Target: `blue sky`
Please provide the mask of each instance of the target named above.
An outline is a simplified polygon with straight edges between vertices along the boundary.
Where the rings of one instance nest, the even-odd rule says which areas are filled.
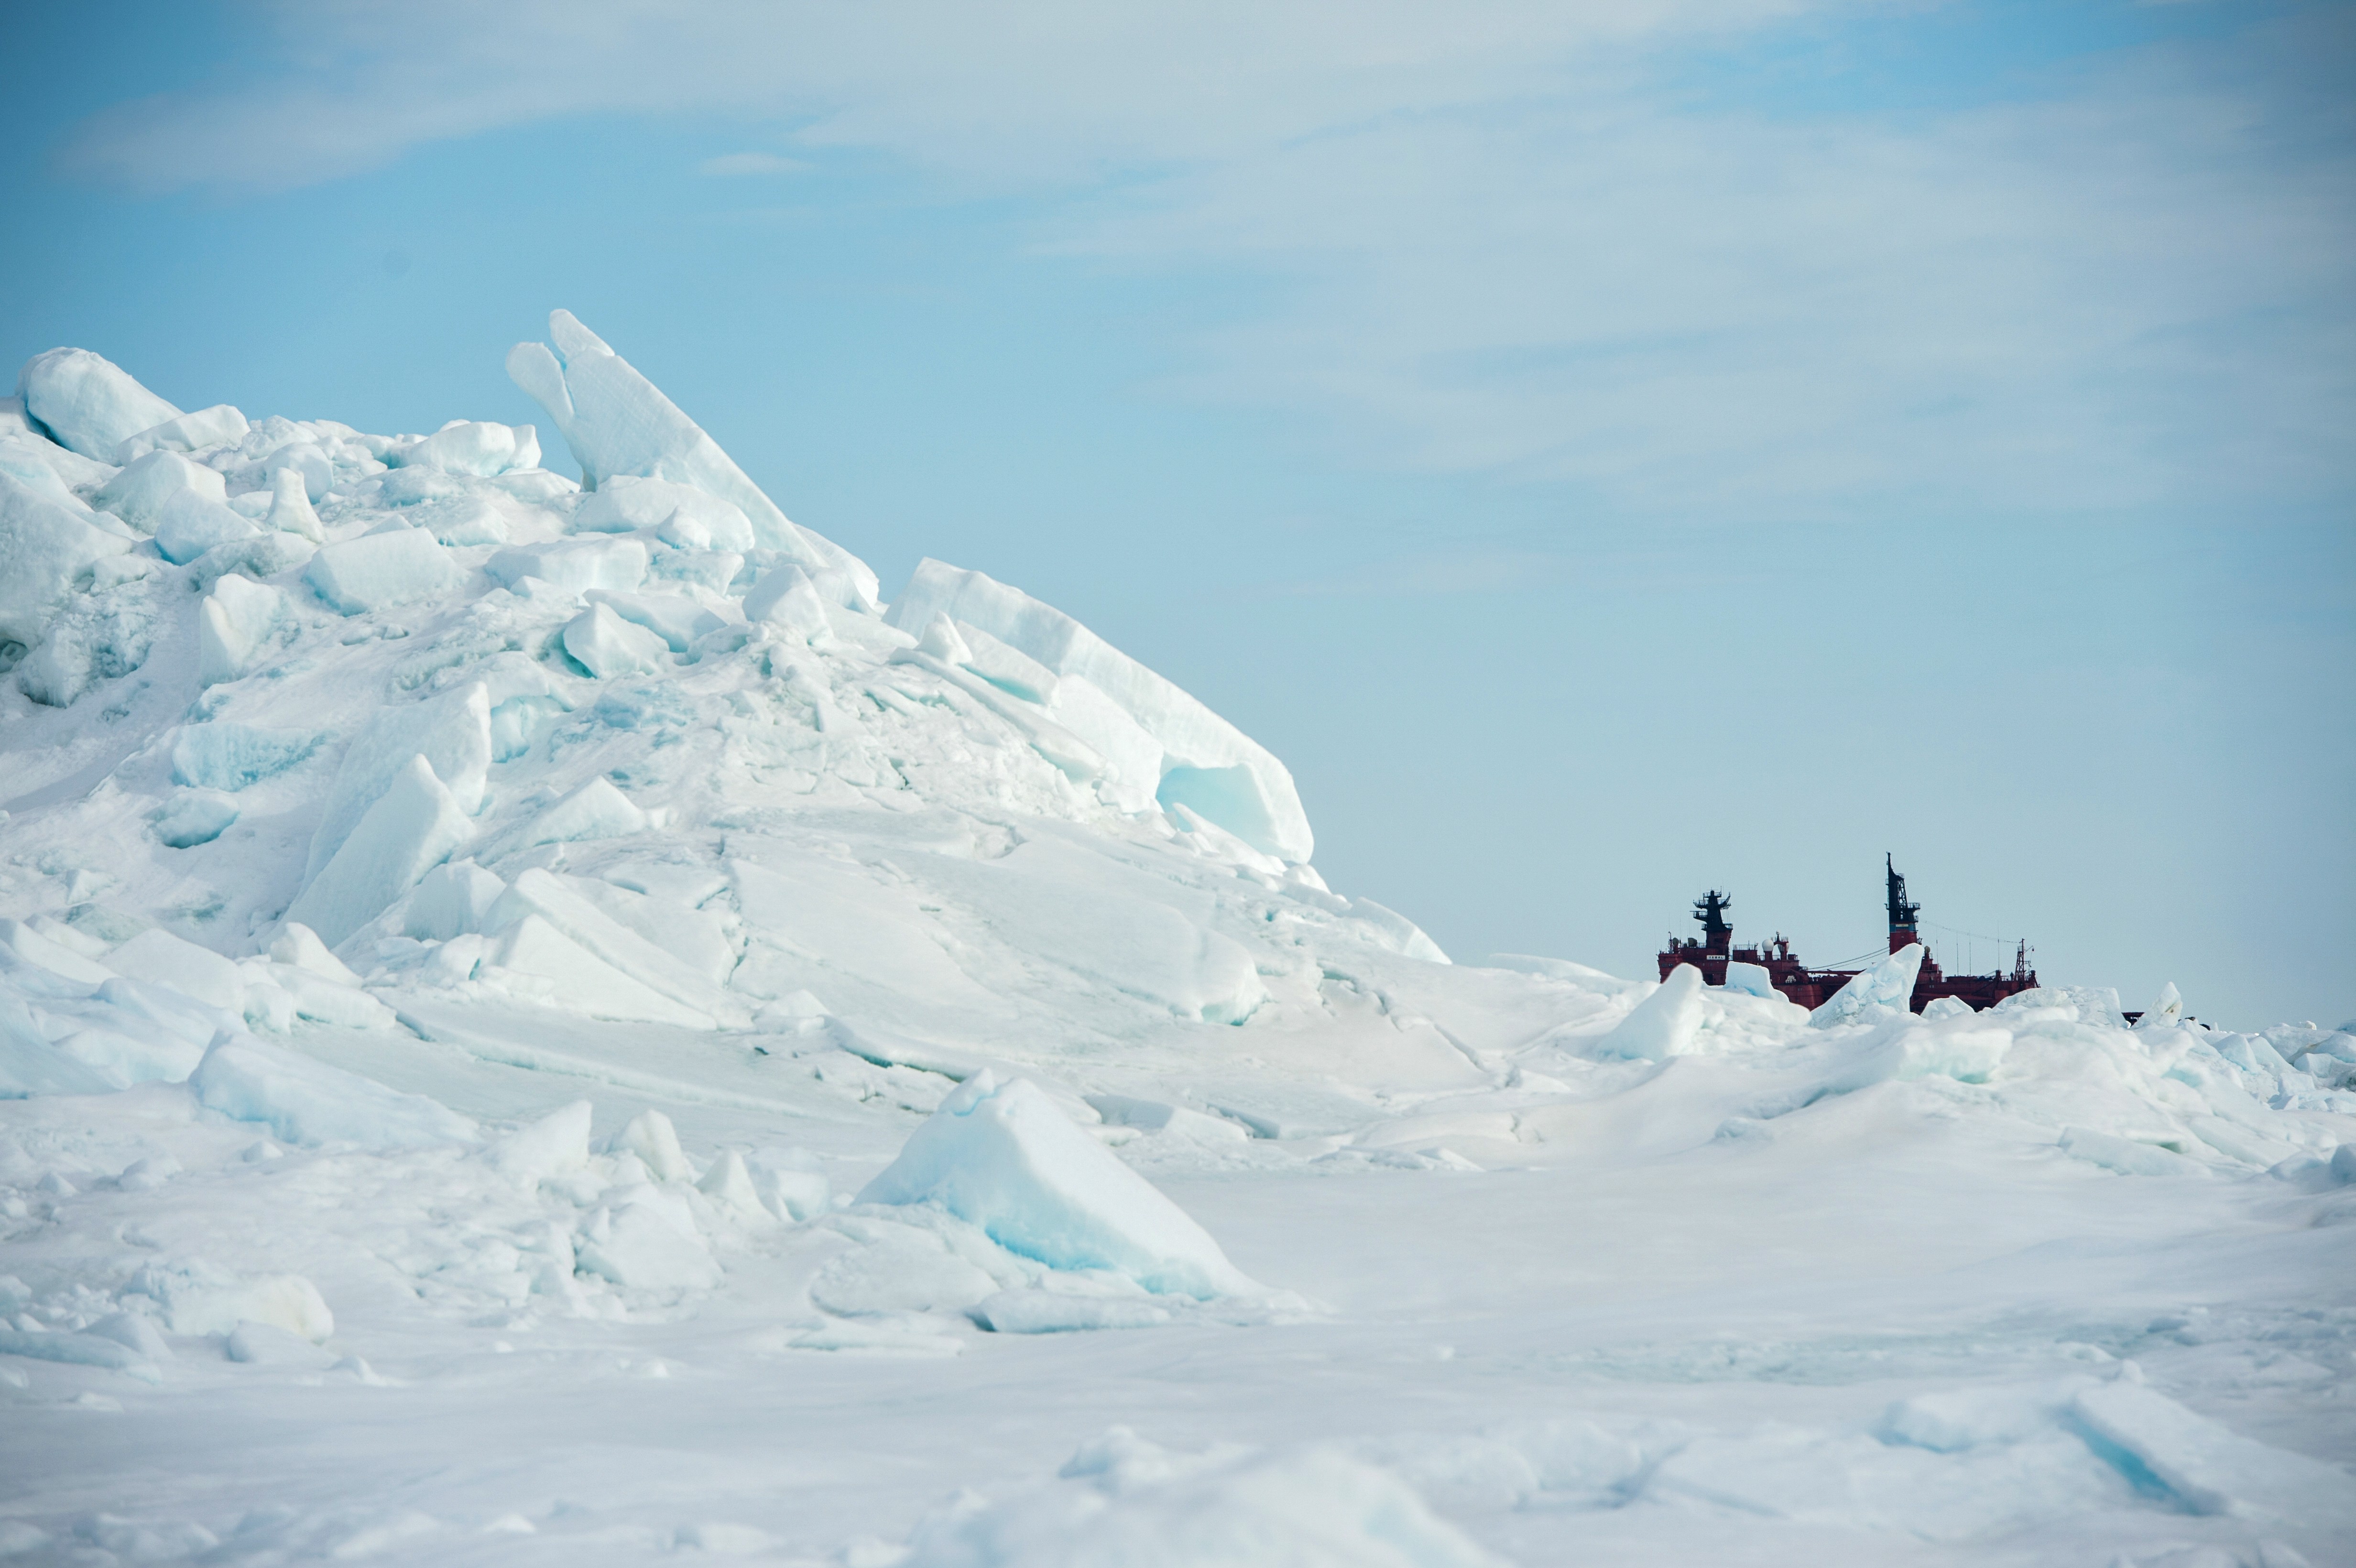
[[[0,357],[72,342],[113,357],[173,400],[421,431],[456,416],[534,420],[500,363],[556,304],[574,310],[701,421],[789,512],[870,559],[891,590],[923,554],[985,570],[1075,613],[1236,720],[1294,768],[1333,884],[1400,907],[1461,958],[1536,950],[1637,973],[1705,886],[1732,889],[1737,926],[1828,961],[1874,946],[1885,848],[1941,927],[2030,940],[2049,980],[2119,985],[2131,1007],[2172,977],[2196,1014],[2238,1024],[2356,1015],[2356,27],[2346,6],[1615,1],[1578,6],[1245,4],[1190,7],[423,3],[92,5],[14,13],[0,69],[8,126]]]

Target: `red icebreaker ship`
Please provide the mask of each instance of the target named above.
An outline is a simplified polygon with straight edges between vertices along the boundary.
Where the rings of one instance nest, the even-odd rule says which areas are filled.
[[[1694,903],[1696,920],[1705,927],[1702,939],[1675,940],[1657,955],[1661,978],[1665,980],[1678,964],[1694,965],[1710,986],[1724,986],[1730,963],[1750,964],[1766,970],[1772,987],[1789,1000],[1812,1009],[1827,1000],[1862,968],[1809,968],[1791,953],[1788,942],[1778,933],[1771,944],[1734,946],[1725,915],[1732,901],[1714,889]],[[2011,974],[1946,976],[1926,950],[1909,1008],[1914,1013],[1937,997],[1953,997],[1979,1010],[2039,984],[2024,940],[2018,948]],[[1920,905],[1907,899],[1905,880],[1885,857],[1890,953],[1916,942]]]

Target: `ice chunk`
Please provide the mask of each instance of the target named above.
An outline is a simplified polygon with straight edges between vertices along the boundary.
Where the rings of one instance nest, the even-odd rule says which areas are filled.
[[[33,357],[21,370],[17,389],[27,415],[59,444],[88,458],[112,463],[123,440],[179,417],[182,411],[147,389],[126,372],[91,351],[62,347]]]
[[[917,645],[918,651],[945,663],[969,667],[974,655],[953,620],[945,613],[936,613],[926,625]]]
[[[508,887],[499,877],[469,860],[444,864],[426,873],[411,898],[405,912],[404,934],[420,941],[447,941],[463,933],[486,932],[491,910]]]
[[[626,1125],[616,1146],[637,1156],[654,1179],[662,1182],[695,1180],[693,1170],[680,1147],[673,1125],[662,1112],[651,1108],[641,1112]]]
[[[1955,997],[1942,997],[1933,998],[1925,1004],[1921,1016],[1926,1021],[1934,1021],[1971,1015],[1975,1009],[1967,1003]]]
[[[506,516],[482,496],[464,495],[420,510],[415,522],[444,545],[460,547],[506,543],[509,535]]]
[[[787,562],[773,568],[744,597],[744,611],[748,622],[769,624],[807,639],[827,636],[829,629],[824,605],[807,572],[798,564]]]
[[[554,351],[539,343],[519,343],[507,358],[510,379],[548,410],[581,465],[585,487],[596,492],[610,479],[630,475],[689,485],[736,506],[749,520],[759,547],[785,550],[814,572],[830,569],[844,572],[858,607],[876,603],[877,579],[865,564],[816,533],[797,528],[702,430],[569,312],[558,309],[549,319]]]
[[[313,732],[217,720],[181,727],[171,751],[173,781],[190,787],[234,793],[285,772],[306,759],[325,738]],[[221,581],[244,581],[233,576]]]
[[[412,755],[286,912],[286,918],[310,925],[329,944],[339,944],[411,888],[472,836],[472,823],[462,805],[423,755]]]
[[[2172,981],[2163,984],[2158,997],[2138,1021],[2138,1028],[2148,1029],[2175,1027],[2182,1022],[2182,1005],[2179,992]]]
[[[274,499],[284,489],[298,489],[305,505],[324,499],[336,483],[333,463],[316,443],[305,441],[295,441],[272,451],[259,465],[271,481]],[[281,475],[291,476],[281,480]]]
[[[101,560],[128,552],[134,541],[94,526],[88,512],[79,512],[46,496],[10,474],[0,472],[0,643],[12,642],[29,646],[41,643],[52,620],[68,601],[78,581]]]
[[[634,593],[592,589],[583,595],[590,603],[605,605],[625,620],[658,635],[673,653],[685,653],[700,638],[723,627],[726,623],[686,595],[673,592]]]
[[[2169,1149],[2080,1126],[2065,1127],[2059,1140],[2059,1147],[2072,1156],[2126,1175],[2154,1176],[2202,1176],[2208,1174],[2201,1163]]]
[[[316,1367],[327,1365],[331,1358],[304,1337],[279,1326],[248,1319],[240,1321],[225,1339],[222,1349],[227,1360],[237,1363],[293,1365]]]
[[[594,1109],[588,1100],[569,1103],[494,1144],[486,1153],[491,1163],[523,1187],[533,1187],[543,1179],[585,1168],[589,1157],[588,1140]]]
[[[1773,987],[1770,971],[1762,965],[1740,962],[1729,962],[1724,988],[1729,991],[1767,998],[1778,997],[1780,994]]]
[[[103,962],[118,974],[144,981],[160,984],[216,1008],[236,1012],[242,1008],[244,978],[234,961],[159,929],[149,929],[111,952]]]
[[[270,957],[277,964],[303,969],[322,978],[346,987],[359,987],[359,976],[342,963],[310,927],[298,922],[284,922],[270,950]]]
[[[626,836],[645,830],[648,823],[645,814],[608,781],[600,776],[588,782],[519,828],[509,848],[527,848],[544,844]]]
[[[2079,1392],[2071,1403],[2071,1414],[2090,1432],[2175,1496],[2190,1513],[2211,1515],[2310,1517],[2317,1499],[2345,1497],[2349,1484],[2346,1473],[2336,1467],[2246,1438],[2162,1395],[2135,1377],[2126,1376]]]
[[[186,453],[242,441],[251,428],[241,411],[230,404],[219,404],[177,416],[120,442],[110,461],[127,465],[149,453],[163,450]]]
[[[1451,963],[1446,954],[1418,926],[1402,914],[1368,898],[1355,898],[1348,902],[1351,916],[1372,930],[1376,944],[1405,956],[1443,965]],[[1173,814],[1187,816],[1194,815],[1189,807],[1173,805]]]
[[[518,995],[593,1017],[710,1029],[717,1022],[709,1013],[679,1003],[605,961],[538,913],[530,913],[509,924],[482,966],[480,979]]]
[[[224,478],[213,469],[190,461],[177,451],[155,451],[126,466],[91,494],[91,504],[145,533],[154,533],[167,503],[182,494],[225,505],[228,498]]]
[[[54,707],[68,707],[95,682],[117,679],[140,668],[152,650],[161,619],[170,613],[158,600],[160,584],[72,597],[51,623],[47,638],[17,668],[19,688],[37,701]],[[94,570],[102,574],[114,563],[101,562]]]
[[[290,466],[277,468],[272,475],[273,496],[264,522],[267,528],[295,535],[315,544],[323,543],[326,536],[309,494],[303,471]]]
[[[220,795],[206,791],[181,791],[153,815],[152,821],[158,840],[169,848],[187,848],[211,842],[236,822],[241,813],[236,804]]]
[[[113,977],[114,972],[99,962],[97,956],[105,951],[103,944],[91,944],[89,951],[77,951],[48,936],[27,923],[11,918],[0,918],[0,944],[19,957],[58,975],[89,986],[97,986]],[[71,935],[71,929],[53,923],[50,928]]]
[[[30,1332],[0,1325],[0,1353],[130,1372],[145,1370],[148,1381],[158,1381],[151,1361],[133,1349],[109,1337],[76,1332]]]
[[[395,1011],[352,984],[337,983],[305,967],[273,962],[269,967],[272,980],[285,993],[294,1016],[343,1028],[382,1029],[398,1022]]]
[[[1047,713],[1116,764],[1111,792],[1123,803],[1183,804],[1261,851],[1298,863],[1310,859],[1314,841],[1290,775],[1280,762],[1189,694],[1112,647],[1072,618],[984,575],[926,559],[886,616],[891,624],[916,635],[939,613],[986,633],[1061,677]],[[1151,740],[1161,753],[1149,769],[1123,760],[1133,752],[1109,738],[1101,745],[1081,699],[1066,695],[1076,677]]]
[[[723,1273],[682,1206],[673,1209],[661,1194],[641,1185],[605,1217],[602,1226],[594,1223],[578,1253],[578,1267],[626,1288],[671,1292],[713,1288],[721,1283]]]
[[[9,989],[0,987],[0,1099],[54,1094],[78,1095],[107,1093],[125,1086],[129,1079],[61,1050],[46,1036],[27,1004]],[[23,963],[13,959],[5,967]]]
[[[1851,978],[1839,991],[1810,1014],[1811,1024],[1822,1028],[1869,1018],[1875,1008],[1891,1008],[1901,1013],[1911,1010],[1911,1000],[1925,951],[1921,943],[1909,944]]]
[[[1704,981],[1700,971],[1695,965],[1681,964],[1673,968],[1668,978],[1591,1048],[1595,1055],[1657,1061],[1689,1051],[1702,1022]]]
[[[162,1334],[148,1317],[133,1312],[118,1312],[91,1325],[88,1332],[98,1337],[115,1340],[150,1361],[160,1363],[177,1359]]]
[[[512,589],[529,576],[563,591],[577,593],[592,589],[628,591],[637,588],[646,577],[649,557],[646,545],[633,538],[573,539],[550,544],[505,549],[493,554],[485,568],[494,579]]]
[[[654,528],[664,541],[680,549],[744,551],[756,547],[754,527],[739,506],[692,485],[625,475],[608,478],[575,509],[571,525],[578,532],[622,533]]]
[[[220,576],[200,604],[198,618],[199,681],[210,685],[241,678],[294,627],[291,605],[284,592],[234,571]]]
[[[1171,1321],[1171,1311],[1149,1299],[1085,1296],[1040,1290],[1020,1289],[997,1292],[971,1307],[972,1317],[995,1333],[1033,1334],[1153,1327]]]
[[[626,620],[605,603],[594,603],[565,626],[562,639],[567,654],[594,678],[605,679],[622,676],[657,674],[669,667],[669,645],[659,634]]]
[[[605,963],[691,1011],[708,1028],[713,987],[672,954],[612,917],[554,874],[537,867],[523,870],[487,915],[484,929],[498,933],[528,916],[538,916]]]
[[[200,1104],[234,1120],[265,1124],[281,1141],[292,1144],[349,1143],[372,1147],[424,1147],[472,1139],[476,1129],[468,1119],[431,1099],[402,1092],[246,1034],[225,1033],[209,1050],[188,1081]]]
[[[859,1194],[861,1203],[933,1204],[980,1228],[1003,1248],[1058,1269],[1108,1269],[1126,1275],[1150,1290],[1204,1298],[1256,1291],[1196,1221],[1063,1115],[1040,1089],[1019,1077],[1001,1083],[986,1069],[959,1086],[911,1136],[896,1159]]]
[[[697,1187],[713,1205],[741,1221],[764,1222],[772,1217],[761,1200],[745,1161],[738,1151],[730,1148],[720,1154]]]
[[[194,1281],[167,1287],[167,1322],[173,1333],[186,1335],[230,1335],[243,1323],[261,1323],[314,1342],[326,1339],[335,1331],[333,1316],[315,1285],[302,1275],[285,1275],[232,1282]]]
[[[219,546],[253,538],[261,532],[255,524],[222,504],[183,490],[166,498],[155,517],[154,537],[159,552],[173,564],[186,564]]]
[[[464,575],[428,531],[403,528],[321,547],[305,569],[305,579],[325,602],[343,614],[349,615],[436,597],[455,588]]]
[[[533,426],[510,426],[487,421],[455,421],[399,454],[401,466],[484,477],[540,466],[541,453]]]
[[[21,420],[10,418],[6,411],[16,406],[15,399],[0,399],[0,472],[10,475],[48,498],[79,512],[82,508],[81,493],[95,489],[114,475],[115,466],[80,456],[39,435],[32,434]]]
[[[421,702],[380,709],[344,755],[310,845],[305,873],[305,882],[317,876],[366,812],[389,787],[412,756],[423,755],[467,816],[481,807],[491,756],[488,691],[480,682]]]

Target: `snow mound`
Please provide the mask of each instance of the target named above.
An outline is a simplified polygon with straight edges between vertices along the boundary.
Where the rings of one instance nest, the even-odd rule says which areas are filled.
[[[1502,1562],[1438,1519],[1400,1478],[1335,1448],[1310,1447],[1268,1453],[1175,1454],[1116,1426],[1078,1450],[1059,1472],[1059,1481],[994,1503],[970,1499],[958,1510],[917,1531],[904,1568],[1498,1568]]]
[[[897,1158],[858,1194],[862,1205],[932,1204],[978,1227],[1006,1250],[1062,1270],[1107,1270],[1132,1279],[1149,1290],[1201,1298],[1257,1293],[1258,1287],[1234,1268],[1210,1235],[1173,1203],[1070,1121],[1038,1088],[1022,1078],[1001,1082],[987,1069],[958,1087],[910,1138]]]

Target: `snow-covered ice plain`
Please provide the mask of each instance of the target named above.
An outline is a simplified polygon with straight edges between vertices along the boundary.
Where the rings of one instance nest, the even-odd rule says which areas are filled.
[[[894,598],[848,549],[796,525],[690,419],[574,318],[509,357],[587,484],[543,469],[541,431],[464,421],[421,437],[169,404],[94,354],[40,355],[0,418],[0,1559],[18,1563],[637,1563],[670,1556],[841,1564],[2014,1563],[2269,1568],[2356,1560],[2356,1034],[2303,1024],[2235,1034],[2188,1020],[2171,992],[2131,1028],[2098,984],[1907,1015],[1910,952],[1811,1016],[1783,1000],[1516,955],[1453,964],[1406,916],[1323,884],[1302,805],[1280,761],[1097,634],[980,571],[926,560]]]

